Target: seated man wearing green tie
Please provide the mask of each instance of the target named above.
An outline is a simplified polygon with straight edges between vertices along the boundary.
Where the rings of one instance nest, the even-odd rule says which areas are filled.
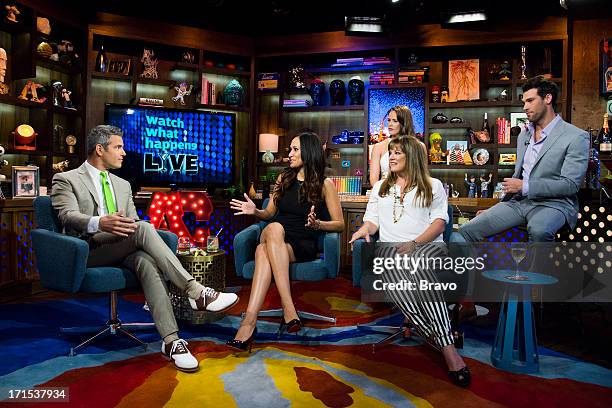
[[[197,371],[199,364],[187,347],[187,342],[178,337],[178,329],[165,283],[166,278],[185,292],[193,309],[221,312],[236,304],[239,298],[233,293],[221,293],[200,284],[184,269],[176,257],[149,223],[140,222],[133,202],[130,184],[107,171],[121,167],[126,154],[123,148],[122,130],[114,126],[98,125],[91,130],[87,139],[87,160],[77,169],[55,175],[53,179],[51,198],[65,233],[87,240],[90,249],[87,267],[120,265],[133,271],[140,281],[157,329],[163,340],[161,350],[163,357],[172,361],[178,370],[189,372]]]

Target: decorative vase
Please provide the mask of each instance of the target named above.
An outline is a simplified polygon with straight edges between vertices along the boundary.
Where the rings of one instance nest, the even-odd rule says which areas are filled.
[[[342,80],[336,79],[331,82],[329,87],[329,91],[330,95],[331,105],[344,105],[346,97],[346,90],[344,82]]]
[[[269,150],[267,150],[262,156],[262,162],[265,163],[270,164],[274,162],[274,157],[273,153]]]
[[[323,103],[323,98],[325,90],[325,83],[321,79],[317,78],[310,83],[309,93],[312,99],[313,106],[321,106]]]
[[[250,186],[248,193],[249,198],[251,199],[255,199],[256,197],[256,191],[254,186],[254,182],[252,180]]]
[[[348,93],[351,105],[362,105],[364,100],[364,83],[359,76],[355,76],[350,79],[348,86]]]
[[[236,80],[232,79],[225,88],[223,92],[224,98],[224,104],[232,106],[242,106],[244,94],[244,91],[240,83]]]

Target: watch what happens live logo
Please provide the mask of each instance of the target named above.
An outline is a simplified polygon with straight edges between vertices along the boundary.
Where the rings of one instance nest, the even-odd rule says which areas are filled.
[[[186,141],[187,132],[184,121],[180,118],[173,119],[165,117],[146,115],[147,126],[144,129],[144,139],[145,149],[150,150],[157,150],[157,152],[145,152],[143,159],[143,164],[144,172],[152,172],[172,174],[176,172],[193,175],[198,173],[198,156],[197,151],[198,147],[197,143],[189,142]],[[192,155],[188,152],[196,152]]]

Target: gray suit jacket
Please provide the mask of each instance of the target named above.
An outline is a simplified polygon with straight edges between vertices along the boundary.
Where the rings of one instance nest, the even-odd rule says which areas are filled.
[[[100,205],[96,190],[84,162],[79,168],[69,171],[57,174],[53,177],[51,197],[53,206],[58,212],[58,217],[66,233],[86,239],[91,235],[87,233],[87,225],[92,216],[97,216]],[[126,216],[134,219],[138,218],[132,197],[131,186],[126,180],[109,173],[109,179],[112,185],[118,210],[123,210]]]
[[[535,162],[529,177],[529,186],[528,199],[533,201],[534,205],[543,205],[560,210],[565,216],[567,222],[572,229],[577,222],[578,204],[577,195],[586,173],[589,156],[589,137],[588,133],[566,122],[561,119],[546,138]],[[531,134],[525,129],[518,135],[517,146],[517,158],[513,178],[521,178],[524,157]]]

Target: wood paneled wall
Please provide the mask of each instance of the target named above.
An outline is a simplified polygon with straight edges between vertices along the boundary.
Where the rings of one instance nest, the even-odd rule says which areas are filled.
[[[599,65],[600,43],[606,35],[612,39],[612,18],[607,19],[574,21],[573,26],[573,43],[572,74],[573,78],[572,89],[572,123],[581,128],[589,126],[596,128],[601,127],[602,119],[606,106],[606,101],[599,93],[599,85],[598,81],[600,69]]]

